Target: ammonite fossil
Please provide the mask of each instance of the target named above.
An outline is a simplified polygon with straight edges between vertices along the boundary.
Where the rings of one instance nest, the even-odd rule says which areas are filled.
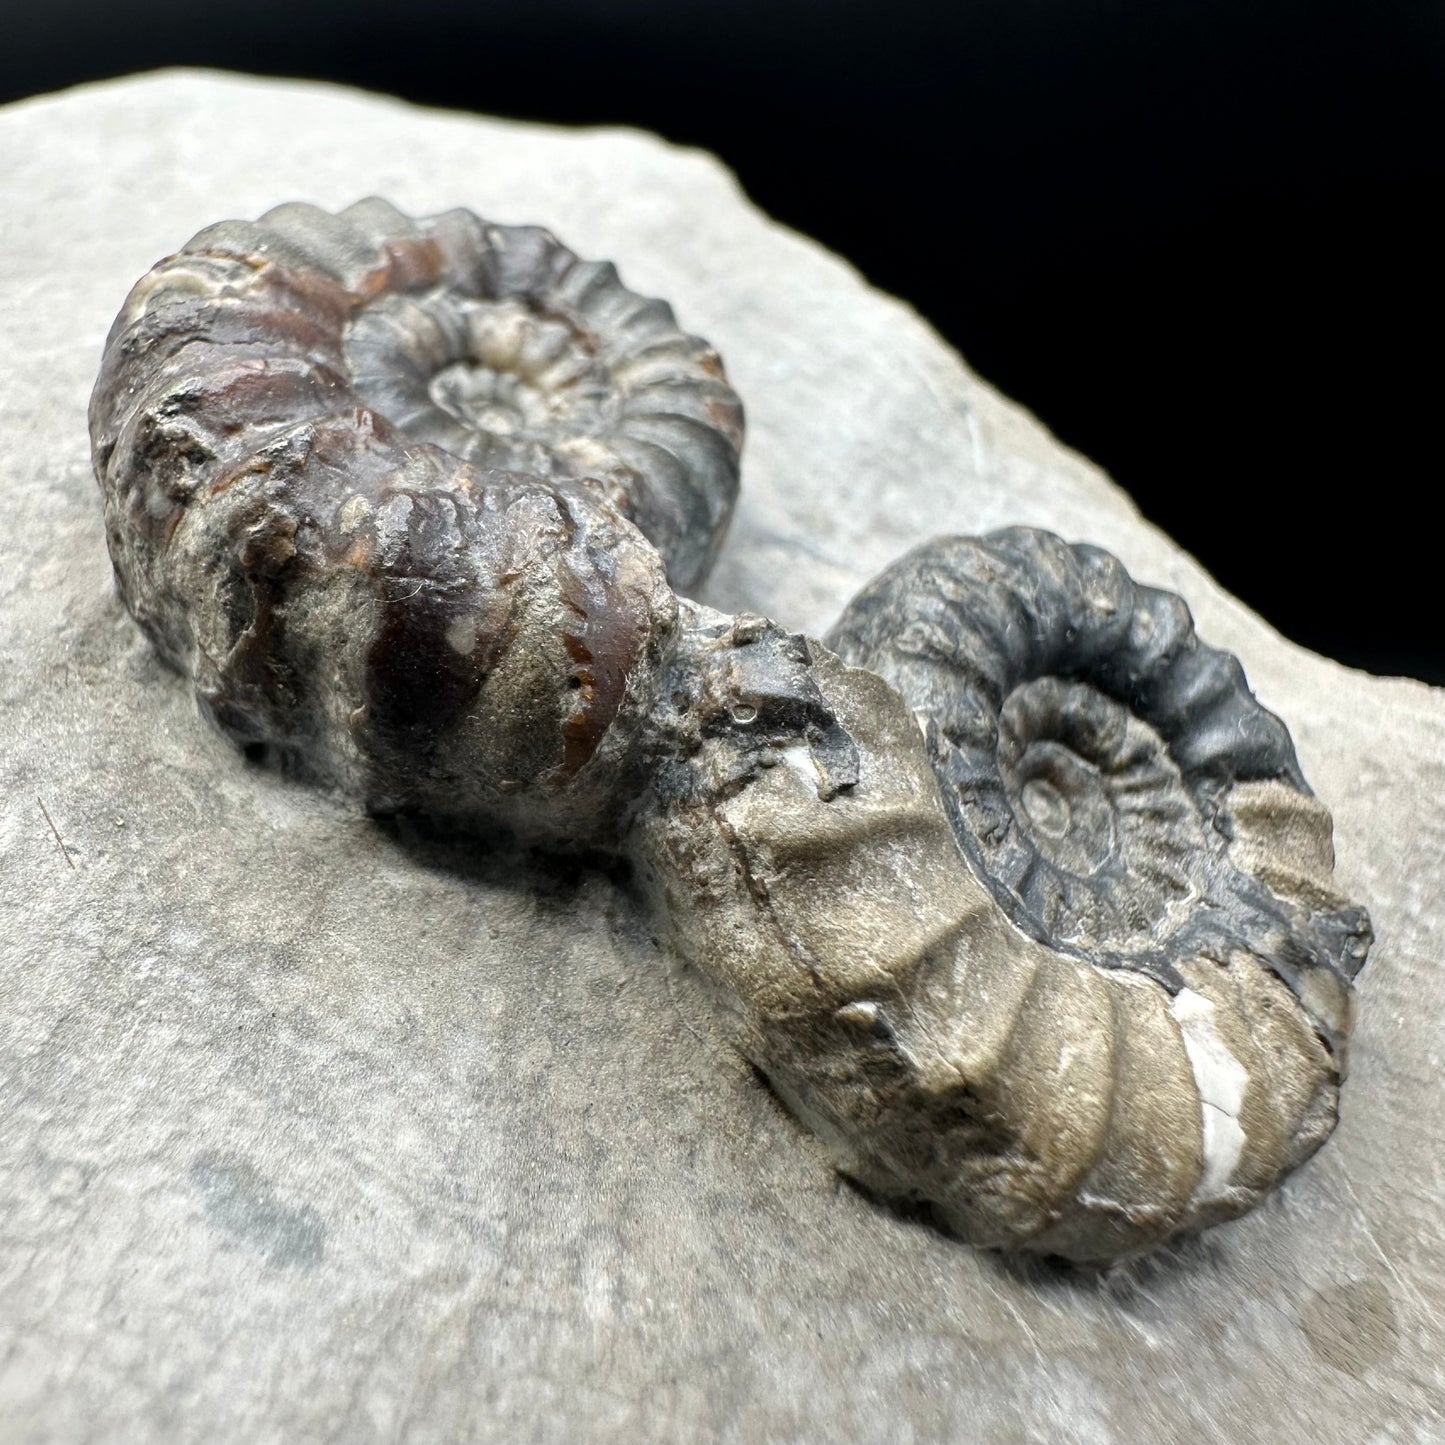
[[[413,809],[550,843],[624,853],[666,936],[732,1038],[851,1177],[880,1194],[924,1204],[966,1240],[1103,1263],[1246,1211],[1323,1142],[1335,1123],[1355,977],[1371,941],[1366,917],[1333,890],[1330,816],[1305,787],[1285,726],[1254,700],[1235,659],[1201,644],[1180,598],[1134,584],[1113,557],[1028,529],[927,544],[855,598],[825,646],[755,615],[723,616],[676,595],[706,574],[737,488],[742,413],[711,348],[678,330],[668,306],[624,291],[612,267],[579,261],[544,230],[489,225],[462,211],[415,222],[374,200],[334,216],[300,204],[209,228],[138,283],[109,337],[90,422],[121,595],[167,659],[192,677],[203,712],[245,747],[275,754],[378,810]]]
[[[112,330],[91,406],[92,439],[117,577],[126,603],[168,659],[193,677],[202,708],[239,741],[278,753],[379,808],[414,808],[572,843],[613,837],[615,808],[636,790],[626,768],[677,613],[670,582],[686,587],[705,571],[725,530],[736,494],[743,415],[713,350],[677,329],[670,307],[624,290],[611,264],[583,262],[541,228],[493,226],[462,210],[417,222],[373,198],[334,216],[307,204],[281,205],[257,222],[228,221],[206,228],[134,287]]]

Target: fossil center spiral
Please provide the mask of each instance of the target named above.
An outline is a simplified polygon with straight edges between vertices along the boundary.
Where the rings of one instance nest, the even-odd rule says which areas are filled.
[[[1203,821],[1160,734],[1121,703],[1088,683],[1043,676],[1019,684],[1007,695],[999,716],[997,763],[1005,795],[1021,839],[1046,868],[1027,872],[1014,883],[1062,936],[1111,937],[1118,943],[1140,924],[1167,930],[1166,916],[1197,891],[1195,859],[1211,847]]]
[[[1096,874],[1117,855],[1117,821],[1114,807],[1096,766],[1055,742],[1046,740],[1029,743],[1013,766],[1005,768],[1006,784],[1016,815],[1029,832],[1036,847],[1057,866],[1081,877]]]
[[[1108,768],[1115,751],[1117,719],[1105,716],[1110,710],[1102,698],[1092,707],[1103,727],[1078,727],[1080,685],[1061,687],[1054,679],[1038,679],[1014,689],[1005,703],[1000,720],[999,762],[1007,795],[1017,820],[1039,852],[1056,867],[1079,877],[1092,877],[1117,859],[1119,850],[1119,816],[1111,794]]]
[[[355,387],[363,398],[417,440],[430,442],[479,465],[552,475],[572,469],[559,463],[558,452],[572,441],[602,432],[616,422],[616,391],[597,354],[596,339],[573,319],[553,314],[523,298],[480,299],[440,288],[424,294],[388,294],[364,308],[347,330],[346,348]]]
[[[437,406],[463,424],[477,429],[502,435],[509,435],[528,426],[529,419],[546,405],[535,388],[522,382],[515,374],[497,371],[473,360],[463,360],[444,367],[434,375],[428,385],[429,394]]]

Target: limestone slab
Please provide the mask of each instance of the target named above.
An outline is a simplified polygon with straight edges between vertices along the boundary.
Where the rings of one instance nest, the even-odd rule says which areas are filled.
[[[1347,671],[1284,642],[1145,521],[1110,481],[973,375],[921,320],[831,255],[759,214],[716,160],[631,131],[565,131],[433,112],[320,86],[172,72],[100,85],[0,111],[0,1177],[0,1438],[16,1442],[874,1441],[1432,1441],[1445,1439],[1445,1115],[1441,1067],[1445,697],[1421,685]],[[821,633],[860,584],[924,536],[1028,522],[1114,550],[1139,580],[1185,594],[1208,641],[1238,652],[1261,699],[1290,722],[1306,774],[1336,815],[1339,886],[1370,907],[1379,939],[1365,974],[1343,1122],[1333,1142],[1255,1216],[1101,1277],[1005,1264],[879,1207],[843,1185],[749,1070],[676,1005],[666,964],[619,877],[381,829],[348,806],[253,767],[199,722],[184,684],[157,663],[112,594],[84,414],[105,331],[133,279],[207,222],[302,198],[334,209],[373,192],[421,214],[462,204],[500,221],[547,223],[583,255],[615,259],[631,288],[672,299],[685,326],[716,343],[750,412],[742,505],[704,601]],[[1389,586],[1386,497],[1365,499],[1334,554],[1301,571],[1322,586]]]

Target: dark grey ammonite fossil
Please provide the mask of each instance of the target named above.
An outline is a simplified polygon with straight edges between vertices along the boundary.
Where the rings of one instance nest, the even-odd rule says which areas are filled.
[[[582,262],[543,229],[489,225],[463,210],[416,221],[375,199],[334,215],[303,204],[209,227],[138,282],[111,331],[90,415],[115,574],[128,607],[224,732],[382,810],[410,809],[559,846],[624,853],[668,940],[734,1040],[852,1177],[882,1194],[921,1203],[968,1240],[1103,1263],[1246,1211],[1321,1144],[1334,1126],[1355,977],[1371,941],[1367,919],[1334,891],[1330,816],[1307,789],[1284,725],[1254,700],[1236,660],[1201,643],[1180,598],[1135,584],[1108,554],[1027,529],[928,543],[862,591],[825,645],[755,616],[724,617],[677,595],[703,578],[725,531],[737,488],[743,414],[713,349],[680,331],[667,304],[628,293],[609,264]]]

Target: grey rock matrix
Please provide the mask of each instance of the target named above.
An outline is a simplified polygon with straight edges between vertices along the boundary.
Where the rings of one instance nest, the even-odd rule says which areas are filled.
[[[1438,1439],[1441,1408],[1436,949],[1441,701],[1426,688],[1353,675],[1290,647],[1220,592],[1101,477],[975,380],[920,322],[819,251],[752,212],[715,163],[631,134],[569,134],[441,116],[303,86],[166,76],[23,105],[0,119],[0,463],[12,508],[0,563],[6,925],[0,976],[0,1428],[16,1440],[879,1439]],[[980,1256],[839,1186],[821,1155],[684,1000],[627,894],[606,876],[384,830],[333,800],[249,766],[198,722],[185,688],[154,659],[113,596],[85,438],[84,407],[107,324],[132,280],[201,224],[296,197],[337,208],[374,191],[422,213],[464,203],[506,222],[546,221],[584,254],[616,257],[636,290],[671,298],[689,326],[717,343],[751,412],[744,490],[731,537],[703,601],[821,633],[861,584],[925,535],[1029,523],[1109,547],[1141,581],[1185,593],[1209,642],[1240,654],[1261,701],[1290,721],[1304,772],[1335,816],[1339,888],[1369,904],[1379,940],[1364,979],[1343,1122],[1333,1144],[1252,1218],[1103,1277],[1082,1278]]]

